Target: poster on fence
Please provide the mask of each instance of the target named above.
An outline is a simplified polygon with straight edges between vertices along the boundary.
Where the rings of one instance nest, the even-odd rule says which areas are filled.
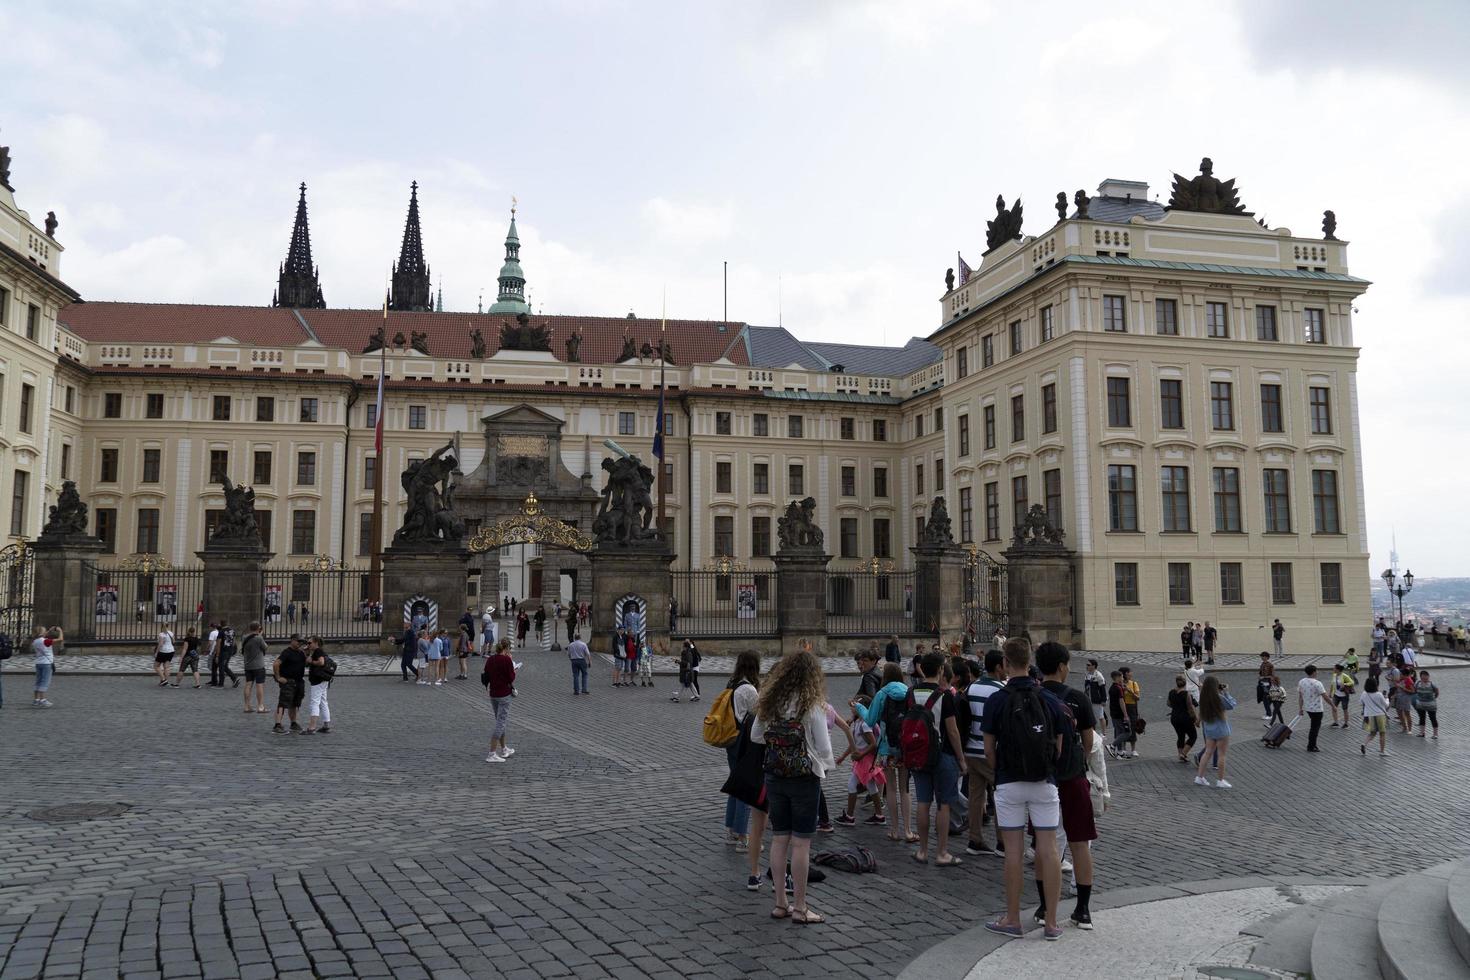
[[[178,602],[178,588],[176,584],[161,584],[155,587],[154,605],[155,609],[155,619],[159,622],[171,622],[177,620]]]
[[[94,603],[95,618],[97,622],[109,623],[118,622],[119,599],[117,585],[97,585]]]
[[[906,618],[912,618],[914,614],[913,597],[913,585],[904,585],[904,614]]]
[[[736,588],[736,596],[737,618],[742,619],[752,619],[757,617],[757,593],[755,583],[739,583]]]
[[[267,584],[264,589],[263,622],[279,622],[282,614],[282,604],[283,586]]]

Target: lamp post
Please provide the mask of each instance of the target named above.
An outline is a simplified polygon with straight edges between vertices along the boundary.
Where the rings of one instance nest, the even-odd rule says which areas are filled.
[[[1385,569],[1381,575],[1390,594],[1398,600],[1398,611],[1397,622],[1399,626],[1404,623],[1403,598],[1412,591],[1414,579],[1412,571],[1406,570],[1402,577],[1396,576],[1393,569]]]

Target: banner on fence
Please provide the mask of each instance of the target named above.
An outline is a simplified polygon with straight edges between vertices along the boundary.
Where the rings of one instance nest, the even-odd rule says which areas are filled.
[[[97,585],[94,603],[95,618],[97,622],[113,623],[118,621],[119,603],[118,588],[114,585]]]
[[[174,584],[161,584],[155,587],[154,605],[155,617],[156,622],[171,622],[177,620],[178,600],[178,586]]]
[[[751,582],[737,585],[736,590],[737,619],[754,619],[757,614],[757,595],[755,583]]]
[[[914,614],[913,593],[913,586],[909,584],[904,585],[904,614],[906,618],[912,618]]]
[[[282,614],[282,606],[283,586],[267,584],[264,588],[263,622],[279,622]]]

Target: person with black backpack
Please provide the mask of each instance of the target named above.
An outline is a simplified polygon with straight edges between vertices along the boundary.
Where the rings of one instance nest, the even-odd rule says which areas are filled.
[[[330,709],[328,703],[328,690],[337,670],[337,663],[325,653],[321,637],[313,635],[309,640],[307,650],[308,708],[308,724],[304,734],[330,733]],[[321,727],[317,728],[318,716],[321,720]]]
[[[1060,885],[1060,869],[1055,832],[1061,820],[1056,774],[1063,734],[1067,727],[1066,705],[1030,678],[1031,653],[1028,641],[1008,639],[1003,649],[1008,678],[1006,686],[988,697],[982,721],[986,757],[994,761],[996,824],[1004,844],[1006,914],[985,924],[986,930],[1012,939],[1025,935],[1020,916],[1023,869],[1024,835],[1029,820],[1035,832],[1035,865],[1046,908],[1044,939],[1055,942],[1062,934],[1055,921]]]
[[[1060,699],[1068,710],[1069,717],[1062,733],[1062,747],[1055,775],[1063,833],[1074,860],[1077,901],[1069,920],[1078,928],[1089,931],[1093,928],[1089,904],[1094,879],[1091,842],[1098,838],[1094,815],[1086,761],[1091,755],[1096,723],[1090,698],[1066,684],[1069,674],[1070,652],[1057,642],[1045,642],[1037,649],[1036,660],[1043,677],[1042,689]],[[1045,920],[1045,905],[1035,912],[1036,920]]]
[[[907,694],[900,736],[903,763],[914,775],[914,795],[918,805],[917,818],[918,849],[911,855],[917,863],[926,864],[931,803],[937,805],[936,826],[937,832],[936,867],[954,867],[964,863],[949,852],[950,811],[959,796],[959,761],[964,755],[956,717],[955,697],[940,682],[946,660],[942,653],[930,652],[919,660],[920,680]]]

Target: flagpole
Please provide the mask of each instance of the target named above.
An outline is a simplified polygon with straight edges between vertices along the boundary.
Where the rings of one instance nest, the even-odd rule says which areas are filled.
[[[379,388],[376,411],[374,449],[375,458],[374,471],[373,506],[370,529],[371,537],[369,583],[370,598],[380,603],[383,599],[382,587],[383,489],[385,478],[383,440],[380,434],[386,431],[385,421],[382,417],[386,407],[384,394],[387,368],[386,351],[388,343],[387,326],[388,301],[385,295],[383,311]],[[388,622],[388,612],[385,608],[383,623]]]
[[[667,445],[663,435],[666,428],[667,407],[665,398],[666,390],[667,345],[666,334],[667,325],[666,314],[666,293],[665,291],[661,313],[660,359],[661,364],[660,377],[660,393],[659,397],[660,417],[656,418],[656,423],[659,428],[657,436],[661,449],[659,458],[657,516],[658,531],[661,535],[664,532],[667,490],[666,467],[664,463],[667,453]]]

